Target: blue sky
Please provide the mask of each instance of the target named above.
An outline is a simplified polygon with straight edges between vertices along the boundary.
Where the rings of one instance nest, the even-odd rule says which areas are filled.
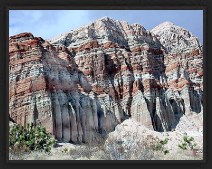
[[[23,32],[31,32],[35,36],[41,37],[45,39],[49,39],[59,35],[63,33],[90,23],[95,20],[105,16],[107,16],[113,19],[124,20],[131,24],[134,23],[138,23],[144,26],[148,30],[150,30],[159,24],[165,21],[169,21],[190,31],[196,36],[200,39],[201,43],[203,42],[203,10],[10,10],[9,15],[9,32],[10,36]]]

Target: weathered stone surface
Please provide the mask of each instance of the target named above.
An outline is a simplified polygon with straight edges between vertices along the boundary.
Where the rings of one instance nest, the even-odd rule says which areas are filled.
[[[177,26],[173,23],[169,22],[163,22],[151,30],[152,33],[156,35],[156,36],[160,41],[161,43],[165,48],[168,53],[184,53],[188,50],[189,50],[193,49],[192,54],[197,54],[198,56],[201,50],[202,50],[201,45],[197,37],[195,37],[192,33],[185,29],[179,26]]]
[[[67,142],[84,142],[88,141],[89,136],[89,132],[100,131],[104,132],[112,130],[117,123],[115,114],[116,110],[109,112],[94,93],[90,93],[92,87],[83,73],[78,69],[72,56],[68,52],[64,46],[56,48],[47,42],[41,41],[37,41],[37,45],[33,48],[29,47],[26,51],[16,51],[14,55],[13,52],[14,46],[18,47],[18,49],[23,48],[36,38],[32,36],[25,36],[29,34],[22,34],[14,37],[10,37],[10,44],[12,51],[10,51],[10,69],[10,116],[18,123],[24,126],[28,123],[32,122],[37,124],[39,123],[46,127],[48,131],[54,133],[57,139]]]
[[[130,117],[149,128],[158,131],[170,131],[174,129],[180,121],[181,117],[202,112],[203,94],[203,86],[202,51],[198,46],[180,45],[180,48],[175,46],[175,37],[179,34],[189,41],[191,40],[189,33],[184,34],[176,28],[173,37],[170,41],[173,50],[169,50],[169,44],[163,43],[162,39],[172,34],[173,27],[168,27],[165,23],[165,31],[161,31],[163,24],[153,29],[152,33],[139,24],[134,24],[130,25],[124,21],[116,21],[106,17],[98,20],[89,25],[63,35],[48,42],[29,33],[25,33],[10,37],[10,115],[14,120],[23,125],[29,122],[33,122],[40,123],[50,131],[54,133],[57,139],[67,142],[86,142],[94,131],[105,134],[113,130],[117,124]],[[173,51],[182,51],[177,53]],[[199,44],[198,40],[195,44]]]
[[[193,137],[194,141],[197,145],[195,148],[201,151],[203,150],[203,135],[201,130],[202,128],[202,124],[201,120],[202,115],[196,113],[196,115],[189,118],[189,119],[184,116],[181,121],[178,125],[175,131],[169,132],[157,132],[149,129],[145,126],[132,119],[127,119],[122,123],[117,125],[114,131],[109,134],[105,142],[105,149],[111,157],[112,159],[117,160],[147,160],[152,159],[149,157],[154,157],[153,160],[164,160],[161,153],[157,154],[157,152],[151,150],[151,144],[156,144],[153,142],[153,138],[158,138],[159,140],[163,140],[168,139],[167,144],[163,147],[168,150],[169,150],[169,154],[166,154],[165,156],[167,160],[173,159],[174,160],[188,160],[188,152],[185,156],[185,149],[181,155],[180,151],[179,144],[182,144],[185,133],[190,137]],[[202,160],[203,156],[203,153],[199,153],[198,155]],[[195,158],[191,151],[192,158]],[[195,125],[194,122],[200,125],[198,126]]]
[[[178,99],[178,103],[180,99],[183,106],[180,111],[178,106],[175,112],[184,112],[185,116],[184,119],[189,118],[186,116],[190,114],[195,115],[203,111],[203,106],[202,108],[203,100],[203,58],[202,47],[200,43],[196,37],[192,33],[185,29],[175,25],[169,22],[165,22],[152,29],[151,31],[160,41],[168,53],[166,53],[164,57],[165,73],[167,78],[167,82],[170,90],[177,91]]]

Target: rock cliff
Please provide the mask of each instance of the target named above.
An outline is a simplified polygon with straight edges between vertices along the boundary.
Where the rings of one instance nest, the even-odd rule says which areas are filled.
[[[164,63],[166,67],[166,71],[165,72],[170,89],[175,90],[181,88],[180,96],[182,97],[185,105],[185,114],[192,112],[200,113],[203,109],[202,105],[203,101],[203,54],[201,45],[197,37],[195,37],[192,33],[185,29],[175,25],[170,22],[165,22],[152,29],[151,31],[160,41],[166,50]]]
[[[191,49],[197,49],[201,51],[201,45],[197,37],[196,37],[189,31],[181,27],[174,24],[175,23],[169,22],[168,21],[160,24],[151,30],[152,33],[156,35],[156,36],[159,40],[163,46],[164,46],[168,53],[185,53],[185,52],[190,50]]]
[[[69,141],[76,142],[86,142],[91,135],[90,131],[100,132],[100,133],[113,130],[116,124],[122,121],[123,113],[117,102],[109,101],[109,97],[104,95],[96,95],[96,93],[92,92],[92,87],[83,72],[76,67],[78,67],[73,57],[65,46],[57,46],[55,47],[41,38],[37,38],[29,33],[23,33],[18,35],[10,37],[9,41],[10,69],[9,79],[10,85],[10,90],[9,94],[10,102],[10,114],[11,118],[18,123],[24,126],[28,123],[40,124],[46,127],[48,131],[54,133],[57,139],[67,142]],[[103,99],[108,99],[108,106],[111,110],[107,109]]]
[[[9,73],[10,87],[9,98],[10,114],[11,118],[18,123],[25,125],[30,122],[39,123],[47,128],[50,132],[54,133],[57,139],[66,142],[87,142],[95,133],[106,134],[114,129],[116,125],[122,122],[127,118],[132,118],[150,129],[158,131],[170,131],[175,129],[181,117],[202,112],[203,77],[202,58],[202,51],[198,44],[198,40],[194,41],[196,45],[184,45],[179,41],[180,45],[175,46],[183,46],[183,51],[174,46],[175,42],[175,36],[181,35],[182,31],[176,31],[171,39],[167,42],[166,37],[172,35],[171,29],[161,32],[163,26],[167,27],[167,24],[160,25],[151,31],[147,31],[143,26],[136,24],[131,25],[124,21],[118,21],[105,17],[92,23],[53,39],[49,42],[36,37],[29,33],[24,33],[10,37],[9,42],[9,51],[10,69]],[[187,34],[183,38],[190,42]]]

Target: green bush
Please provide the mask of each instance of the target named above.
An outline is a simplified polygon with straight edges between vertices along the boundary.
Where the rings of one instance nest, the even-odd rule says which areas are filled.
[[[19,125],[16,124],[10,127],[9,136],[9,145],[11,149],[16,149],[18,148],[24,150],[43,150],[47,152],[50,152],[52,145],[53,145],[57,142],[56,141],[52,135],[48,133],[47,133],[46,129],[40,126],[34,126],[32,123],[31,125],[27,124],[27,128],[26,129],[23,127]]]
[[[187,149],[193,150],[194,148],[194,147],[198,144],[194,143],[194,138],[192,137],[187,136],[187,134],[185,134],[185,136],[183,138],[183,142],[177,146],[183,150],[189,150]]]
[[[160,139],[156,137],[157,138],[152,139],[155,141],[152,143],[152,149],[155,151],[159,151],[164,153],[165,155],[169,153],[169,150],[165,148],[165,146],[168,142],[168,138],[164,139],[165,140],[160,140]]]

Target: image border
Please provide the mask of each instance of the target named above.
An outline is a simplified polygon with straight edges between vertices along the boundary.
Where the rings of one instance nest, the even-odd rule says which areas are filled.
[[[25,1],[21,1],[20,5],[14,4],[10,1],[9,5],[6,3],[1,6],[1,14],[3,15],[1,23],[3,22],[6,23],[3,29],[4,34],[1,38],[1,42],[5,40],[6,43],[3,44],[3,48],[1,52],[3,51],[3,55],[8,56],[9,44],[8,40],[9,34],[8,27],[9,29],[9,20],[8,22],[9,14],[9,10],[16,9],[29,9],[27,10],[34,9],[61,9],[65,10],[71,9],[69,10],[86,9],[94,9],[99,10],[104,9],[104,10],[108,9],[112,10],[113,9],[121,9],[128,10],[132,9],[133,10],[138,9],[145,10],[149,9],[154,10],[154,9],[158,10],[163,9],[177,10],[182,10],[197,9],[204,10],[204,24],[203,28],[204,32],[203,43],[203,69],[204,75],[203,80],[204,92],[203,117],[204,115],[203,122],[203,136],[204,142],[203,140],[204,145],[203,156],[203,160],[160,160],[148,161],[150,160],[144,161],[129,160],[121,161],[104,161],[92,160],[88,161],[80,160],[81,161],[73,160],[68,161],[66,160],[34,160],[30,161],[20,160],[15,161],[11,160],[8,160],[8,138],[9,118],[8,113],[9,109],[8,104],[9,103],[8,96],[9,86],[8,81],[9,83],[8,73],[9,67],[8,65],[9,61],[8,57],[0,58],[3,60],[1,68],[6,76],[0,78],[5,80],[3,84],[1,81],[1,86],[6,84],[2,94],[4,95],[1,97],[3,105],[5,111],[4,116],[6,117],[1,118],[5,127],[4,129],[6,130],[4,135],[7,138],[5,144],[1,144],[7,146],[2,146],[2,150],[6,150],[4,154],[4,159],[6,159],[6,163],[10,164],[13,163],[17,164],[23,163],[27,164],[40,163],[44,164],[49,163],[55,164],[56,163],[71,164],[69,163],[76,164],[80,164],[84,163],[89,164],[93,163],[94,164],[103,164],[107,163],[114,164],[157,164],[180,164],[178,163],[185,164],[190,164],[194,167],[200,166],[201,167],[209,161],[208,157],[209,149],[207,148],[209,144],[207,144],[206,139],[207,135],[206,127],[209,128],[206,119],[210,119],[209,118],[209,113],[207,113],[207,118],[206,117],[206,110],[208,110],[208,105],[206,105],[206,97],[208,94],[208,86],[206,85],[207,81],[206,76],[207,76],[206,69],[208,62],[209,58],[207,56],[209,55],[208,50],[208,35],[208,26],[206,29],[206,23],[208,23],[208,15],[207,17],[208,8],[206,5],[196,6],[198,5],[182,6],[177,5],[173,6],[151,6],[153,5],[145,6],[139,6],[123,4],[124,5],[95,5],[97,6],[89,5],[57,6],[52,5],[47,7],[48,6],[41,6],[39,5],[35,6],[27,5],[23,5]],[[4,99],[6,95],[6,101]],[[6,138],[2,137],[0,138]]]

